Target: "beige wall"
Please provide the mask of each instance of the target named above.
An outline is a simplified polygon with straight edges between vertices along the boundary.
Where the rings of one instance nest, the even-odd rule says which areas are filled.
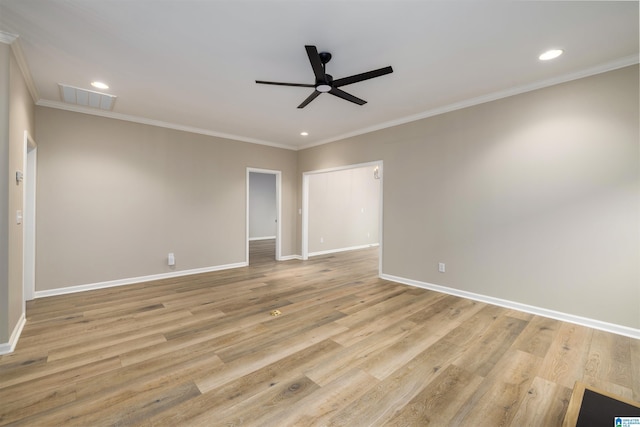
[[[26,131],[33,136],[34,132],[34,104],[16,60],[12,53],[10,71],[11,88],[10,99],[10,162],[9,171],[10,175],[9,214],[9,324],[15,326],[24,310],[23,283],[23,251],[24,229],[23,224],[17,225],[15,219],[15,213],[19,210],[23,211],[24,189],[24,181],[18,184],[15,179],[16,170],[24,173],[25,150],[24,141],[24,132]]]
[[[309,174],[308,253],[332,251],[378,243],[379,219],[379,204],[380,182],[373,177],[374,166],[363,167],[313,174]]]
[[[9,184],[10,180],[9,165],[9,98],[10,89],[9,76],[11,51],[9,45],[0,42],[0,169],[1,173],[0,178],[0,344],[8,342],[10,336],[9,317],[8,312],[9,290],[8,271],[9,249],[8,237],[9,233]]]
[[[249,183],[249,238],[272,238],[276,236],[277,232],[277,203],[276,174],[264,173],[250,172]]]
[[[298,152],[298,172],[302,172],[378,160],[384,160],[383,273],[639,329],[640,321],[640,182],[638,66],[633,66],[426,119]],[[446,262],[447,273],[438,273],[438,262]]]
[[[36,136],[38,144],[38,166],[36,291],[40,291],[187,270],[220,266],[245,262],[246,226],[246,167],[282,170],[282,256],[295,254],[296,194],[295,190],[296,152],[268,147],[42,107],[36,107]],[[167,255],[170,251],[176,254],[176,268],[167,267]]]
[[[24,79],[9,45],[0,43],[0,113],[0,159],[2,163],[2,173],[0,197],[0,207],[2,211],[0,230],[1,235],[0,264],[0,343],[7,343],[23,313],[23,286],[22,282],[23,264],[23,226],[16,223],[16,212],[23,209],[24,183],[16,183],[16,171],[23,171],[24,153],[24,130],[28,131],[32,136],[34,132],[34,105],[29,93]]]

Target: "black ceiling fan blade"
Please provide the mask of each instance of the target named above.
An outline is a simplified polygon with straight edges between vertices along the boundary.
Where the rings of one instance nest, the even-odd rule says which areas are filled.
[[[392,73],[393,71],[392,67],[388,66],[383,68],[343,78],[338,79],[333,81],[333,86],[338,87],[355,83],[377,77]]]
[[[333,87],[328,93],[359,105],[363,105],[367,103],[367,101],[363,100],[352,95],[340,89]]]
[[[305,48],[315,76],[317,81],[325,81],[325,73],[323,65],[319,54],[316,47],[311,45],[306,45]]]
[[[301,103],[297,108],[303,108],[307,105],[318,96],[322,93],[314,89],[314,92]]]
[[[304,87],[315,87],[315,85],[311,84],[302,84],[294,83],[278,82],[266,81],[256,80],[256,83],[259,84],[278,85],[283,86]]]

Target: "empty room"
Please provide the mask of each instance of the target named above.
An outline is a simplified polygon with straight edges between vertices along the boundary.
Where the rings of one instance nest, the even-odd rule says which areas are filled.
[[[269,0],[0,0],[0,426],[600,426],[640,424],[640,136],[639,1],[508,2]]]

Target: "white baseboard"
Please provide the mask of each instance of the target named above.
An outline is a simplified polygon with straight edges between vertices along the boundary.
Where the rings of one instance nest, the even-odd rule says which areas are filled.
[[[373,244],[369,244],[349,247],[343,248],[334,249],[309,253],[308,256],[310,257],[329,254],[334,253],[349,251],[362,249],[379,246],[378,242]]]
[[[24,313],[22,313],[14,329],[8,342],[6,343],[0,343],[0,355],[11,353],[15,350],[16,345],[26,322],[26,318]]]
[[[457,296],[486,303],[554,319],[608,332],[636,339],[640,339],[640,329],[636,329],[621,325],[614,324],[597,320],[529,305],[516,302],[460,290],[442,286],[386,274],[380,274],[381,278],[399,283],[421,288]]]
[[[167,273],[129,278],[95,283],[90,284],[80,285],[35,292],[35,298],[38,298],[86,291],[106,288],[164,279],[190,275],[217,271],[248,266],[246,262],[238,263],[179,271]]]
[[[278,260],[279,261],[298,260],[302,260],[302,257],[299,255],[289,255],[285,256],[281,256]]]
[[[267,236],[263,237],[254,237],[247,239],[250,241],[268,240],[271,240],[276,239],[276,236]]]

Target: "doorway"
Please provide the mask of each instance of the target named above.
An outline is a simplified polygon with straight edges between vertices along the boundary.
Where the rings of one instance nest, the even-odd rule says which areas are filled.
[[[281,259],[281,180],[281,171],[251,168],[247,168],[247,180],[246,247],[246,255],[247,265],[277,260]]]
[[[23,210],[23,302],[33,300],[35,296],[35,259],[36,251],[35,246],[36,242],[35,238],[36,210],[36,172],[37,150],[36,143],[26,130],[24,133],[24,159],[23,168],[24,172],[23,177],[24,181]]]
[[[381,274],[382,258],[383,226],[382,161],[350,165],[342,167],[311,171],[303,173],[302,204],[302,257],[305,261],[311,256],[319,255],[374,246],[378,246],[378,269]]]

